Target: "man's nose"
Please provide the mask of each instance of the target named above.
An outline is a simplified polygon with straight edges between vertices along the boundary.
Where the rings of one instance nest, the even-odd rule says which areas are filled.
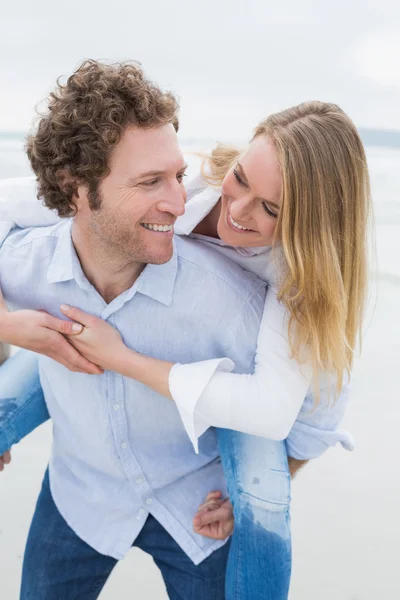
[[[164,196],[163,200],[158,203],[158,209],[163,212],[168,212],[173,215],[177,217],[183,215],[185,211],[186,193],[184,189],[180,184],[171,189],[166,196]]]

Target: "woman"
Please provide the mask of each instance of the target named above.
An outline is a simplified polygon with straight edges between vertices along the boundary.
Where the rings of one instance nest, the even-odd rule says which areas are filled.
[[[287,598],[290,575],[289,479],[284,441],[298,416],[296,444],[304,450],[315,427],[330,429],[326,422],[342,412],[345,395],[325,412],[320,408],[339,395],[351,369],[356,340],[360,330],[366,287],[366,236],[370,197],[365,154],[355,126],[336,105],[312,102],[272,115],[259,125],[247,150],[242,154],[227,148],[218,148],[207,161],[204,176],[195,178],[189,187],[189,207],[180,225],[180,232],[199,237],[271,283],[259,336],[255,372],[250,376],[229,373],[233,364],[227,359],[191,365],[174,365],[139,355],[124,346],[118,333],[106,323],[72,308],[65,308],[63,313],[86,327],[78,336],[68,339],[92,363],[136,379],[176,402],[186,429],[195,447],[199,436],[211,425],[217,426],[221,455],[235,517],[235,525],[227,573],[227,598]],[[328,431],[325,444],[330,437],[350,446],[348,437]],[[306,459],[310,457],[289,444],[289,454]],[[315,402],[317,408],[312,413],[307,409]],[[41,399],[36,395],[37,407],[42,406]],[[204,178],[216,188],[207,187]],[[14,373],[19,371],[15,360]]]

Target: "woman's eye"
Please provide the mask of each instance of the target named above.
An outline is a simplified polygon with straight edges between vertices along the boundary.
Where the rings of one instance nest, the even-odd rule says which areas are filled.
[[[262,204],[264,209],[267,213],[267,214],[271,216],[271,217],[276,219],[278,216],[277,214],[270,210],[268,206],[263,202]]]
[[[180,173],[182,174],[178,174],[177,177],[178,182],[183,182],[183,179],[188,175],[185,173]]]
[[[239,184],[246,187],[244,182],[241,178],[237,170],[235,169],[233,169],[233,173],[236,179]]]

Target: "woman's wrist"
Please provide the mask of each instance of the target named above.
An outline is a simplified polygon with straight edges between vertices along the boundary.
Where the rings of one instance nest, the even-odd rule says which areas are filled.
[[[124,344],[122,349],[115,357],[115,366],[113,370],[117,371],[122,375],[128,377],[139,380],[138,377],[140,374],[140,361],[141,355],[135,351],[129,348]]]
[[[149,387],[158,393],[172,400],[173,399],[169,390],[169,375],[174,363],[156,359],[143,355],[125,346],[118,358],[118,365],[114,370],[127,377],[129,377]]]

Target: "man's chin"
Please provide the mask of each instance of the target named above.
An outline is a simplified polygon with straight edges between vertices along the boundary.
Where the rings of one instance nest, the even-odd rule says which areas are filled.
[[[149,259],[145,261],[147,265],[148,264],[161,265],[166,263],[170,261],[173,255],[173,248],[171,244],[171,248],[170,251],[168,251],[158,252],[153,254],[149,254],[148,258]]]

